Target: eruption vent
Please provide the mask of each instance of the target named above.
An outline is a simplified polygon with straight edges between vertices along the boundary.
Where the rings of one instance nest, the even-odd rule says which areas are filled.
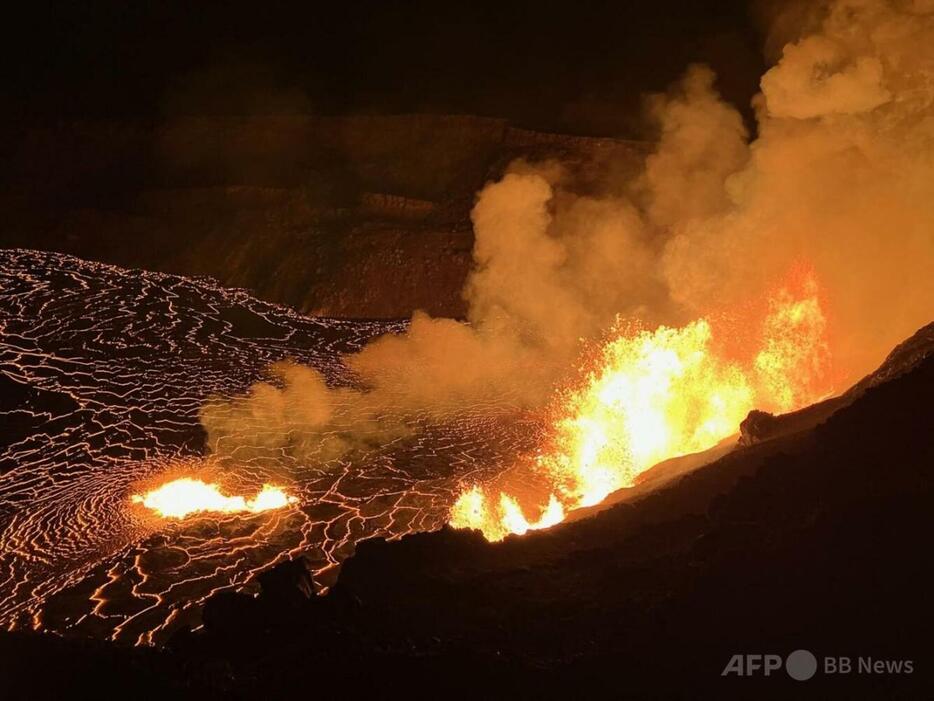
[[[180,478],[165,484],[142,495],[136,494],[131,497],[132,502],[141,504],[165,518],[183,519],[191,515],[205,512],[226,513],[255,513],[282,508],[297,501],[295,497],[288,496],[281,488],[266,483],[261,490],[252,500],[241,496],[228,496],[223,493],[218,485],[206,483],[200,480],[188,478]]]
[[[827,357],[823,335],[826,325],[812,279],[803,286],[809,295],[800,299],[783,287],[772,299],[761,329],[758,352],[746,363],[727,359],[726,351],[715,344],[711,322],[703,318],[679,328],[661,326],[652,331],[621,332],[603,346],[592,369],[581,386],[563,396],[552,431],[551,449],[535,458],[532,469],[550,483],[554,489],[536,521],[528,521],[516,497],[503,491],[496,497],[475,485],[462,493],[452,509],[451,524],[456,527],[480,529],[490,541],[552,525],[563,520],[566,510],[598,504],[612,491],[633,485],[636,476],[663,460],[707,449],[734,433],[742,420],[755,406],[788,411],[829,394]]]
[[[743,417],[753,408],[780,413],[801,407],[872,370],[892,346],[934,317],[934,191],[934,5],[917,1],[833,0],[791,4],[808,12],[777,17],[770,43],[784,47],[776,63],[763,75],[754,104],[757,125],[752,139],[740,111],[720,99],[711,69],[692,65],[673,89],[649,99],[649,116],[659,132],[653,151],[635,163],[617,162],[609,150],[587,162],[513,162],[500,180],[485,184],[472,211],[475,262],[464,287],[468,323],[416,313],[404,333],[383,336],[344,359],[354,383],[340,386],[314,369],[282,364],[244,395],[211,402],[200,414],[211,450],[221,458],[272,450],[304,463],[321,464],[414,438],[427,425],[448,425],[468,413],[543,418],[544,440],[496,476],[468,474],[449,519],[453,525],[480,528],[491,540],[552,525],[573,508],[596,503],[662,460],[711,447],[736,432]],[[810,274],[775,284],[806,260]],[[600,349],[578,374],[582,349]]]

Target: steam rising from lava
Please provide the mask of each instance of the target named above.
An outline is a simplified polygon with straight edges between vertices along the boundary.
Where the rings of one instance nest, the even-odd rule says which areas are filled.
[[[496,513],[494,537],[559,522],[565,507],[594,502],[662,458],[706,447],[733,432],[749,408],[788,410],[817,397],[870,369],[893,344],[934,316],[934,5],[926,1],[836,0],[809,14],[761,82],[762,93],[755,100],[759,130],[751,142],[737,109],[718,99],[711,70],[694,65],[670,94],[650,99],[649,112],[661,135],[638,177],[594,179],[589,170],[555,163],[514,163],[503,178],[480,191],[473,212],[475,265],[463,293],[469,304],[469,325],[416,313],[405,336],[385,336],[345,361],[356,379],[355,388],[332,388],[312,369],[279,365],[276,384],[260,384],[246,397],[207,405],[201,415],[215,453],[239,453],[263,445],[311,459],[327,458],[416,430],[415,414],[439,421],[478,404],[547,411],[552,420],[551,444],[529,463],[549,483],[531,522],[507,491],[498,500],[469,484],[455,512],[455,522],[467,526]],[[621,427],[618,436],[581,442],[594,417]],[[802,267],[808,270],[801,284],[785,284]],[[600,348],[580,367],[583,350]]]
[[[792,409],[818,398],[828,379],[828,367],[822,350],[824,321],[813,282],[809,281],[801,290],[811,296],[798,300],[785,288],[773,298],[758,341],[761,350],[746,361],[731,360],[714,338],[711,323],[704,318],[677,329],[661,326],[653,331],[617,329],[594,360],[593,369],[579,387],[560,396],[547,446],[526,469],[545,475],[552,490],[542,513],[535,522],[528,523],[517,499],[504,491],[473,489],[462,494],[451,510],[451,525],[480,529],[489,540],[499,540],[511,533],[521,533],[562,521],[566,510],[597,504],[613,491],[633,485],[638,475],[664,459],[708,449],[732,434],[751,408]]]

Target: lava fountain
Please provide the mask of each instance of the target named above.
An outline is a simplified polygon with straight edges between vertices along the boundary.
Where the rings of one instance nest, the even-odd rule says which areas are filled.
[[[218,485],[191,478],[181,478],[166,483],[159,487],[143,494],[135,494],[131,496],[131,502],[141,504],[164,518],[183,519],[191,515],[208,512],[221,513],[257,513],[282,508],[296,502],[297,498],[289,495],[281,488],[265,483],[260,491],[253,499],[248,499],[243,496],[229,496],[224,494]]]
[[[829,354],[825,340],[826,323],[815,280],[808,275],[800,284],[784,286],[770,296],[753,352],[737,360],[715,336],[715,324],[703,317],[678,328],[662,326],[650,331],[636,327],[617,330],[598,352],[593,367],[579,386],[560,395],[546,450],[532,458],[530,468],[552,488],[545,504],[537,506],[538,518],[528,520],[516,496],[501,490],[498,497],[476,484],[463,491],[452,508],[450,522],[453,527],[479,529],[490,541],[547,527],[563,521],[567,510],[597,504],[614,490],[632,486],[638,474],[666,459],[708,449],[733,434],[749,411],[757,407],[774,411],[789,411],[829,395]]]

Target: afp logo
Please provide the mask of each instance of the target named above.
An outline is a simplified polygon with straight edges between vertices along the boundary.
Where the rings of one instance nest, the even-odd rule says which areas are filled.
[[[737,654],[733,655],[723,670],[721,676],[734,676],[747,677],[761,675],[767,677],[784,667],[788,675],[795,680],[804,681],[813,677],[817,670],[817,659],[809,650],[800,649],[791,653],[784,659],[778,654]]]

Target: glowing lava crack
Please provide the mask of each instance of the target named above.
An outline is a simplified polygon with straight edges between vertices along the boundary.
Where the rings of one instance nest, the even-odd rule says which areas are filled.
[[[289,496],[280,488],[266,483],[254,499],[247,499],[242,496],[228,496],[222,493],[218,485],[189,478],[180,478],[163,485],[142,495],[136,494],[131,497],[132,503],[139,503],[163,517],[182,519],[194,514],[207,512],[228,513],[255,513],[282,508],[298,501],[296,497]]]
[[[402,323],[309,318],[204,280],[122,269],[58,254],[5,249],[0,252],[0,512],[0,627],[32,629],[136,643],[162,643],[180,626],[198,626],[201,603],[216,591],[254,587],[257,573],[301,553],[319,585],[327,586],[360,539],[395,536],[440,528],[462,482],[486,481],[502,470],[515,454],[532,449],[538,419],[500,420],[509,406],[468,408],[455,420],[423,426],[406,438],[368,447],[349,458],[315,457],[303,460],[235,435],[230,438],[245,448],[229,459],[213,458],[206,467],[200,414],[206,406],[222,411],[225,397],[240,395],[265,376],[268,367],[287,358],[315,368],[337,386],[347,381],[340,356],[358,350],[371,338],[406,328]],[[199,477],[208,483],[182,495],[163,481]]]

